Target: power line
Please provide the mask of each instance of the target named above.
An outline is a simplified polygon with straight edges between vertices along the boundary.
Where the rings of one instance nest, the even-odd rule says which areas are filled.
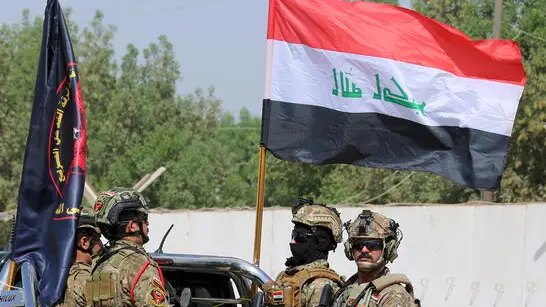
[[[365,201],[360,203],[365,204],[372,201],[377,199],[389,193],[395,189],[408,179],[414,174],[412,172],[405,177],[398,183],[390,188],[384,192]],[[365,191],[361,191],[363,192],[360,192],[355,195],[351,196],[340,203],[345,203],[352,199],[357,197],[361,195]],[[382,183],[386,182],[388,178],[398,173],[400,171],[395,171],[395,172],[391,174],[382,180]]]
[[[397,184],[390,188],[384,192],[374,197],[363,202],[363,204],[365,204],[381,197],[389,193],[395,189],[408,179],[414,174],[412,172],[405,177]]]
[[[546,42],[546,39],[544,38],[539,37],[535,35],[525,31],[521,29],[515,25],[512,25],[512,29],[517,32],[513,39],[511,40],[515,40],[521,34],[527,35],[537,40],[544,42]]]

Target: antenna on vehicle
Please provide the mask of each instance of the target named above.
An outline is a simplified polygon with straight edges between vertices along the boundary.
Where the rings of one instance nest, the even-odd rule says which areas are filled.
[[[159,246],[159,248],[153,253],[163,253],[163,252],[162,248],[166,239],[166,238],[170,232],[174,225],[175,224],[171,224],[171,225],[163,237]]]

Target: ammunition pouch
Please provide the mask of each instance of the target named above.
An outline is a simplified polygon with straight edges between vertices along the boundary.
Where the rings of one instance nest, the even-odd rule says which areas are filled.
[[[102,256],[97,262],[93,270],[91,277],[86,284],[85,297],[86,295],[87,306],[117,306],[122,299],[120,274],[119,273],[119,269],[122,262],[131,255],[137,253],[144,254],[141,250],[131,247],[125,247],[113,251],[109,251]]]

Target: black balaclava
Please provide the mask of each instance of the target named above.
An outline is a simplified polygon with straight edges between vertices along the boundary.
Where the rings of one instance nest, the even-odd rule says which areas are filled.
[[[285,265],[288,267],[293,267],[310,263],[317,260],[322,259],[326,260],[328,257],[328,251],[332,249],[333,245],[333,239],[329,229],[321,227],[311,227],[300,223],[296,223],[293,231],[308,234],[303,242],[290,243],[290,249],[293,256],[286,260]]]

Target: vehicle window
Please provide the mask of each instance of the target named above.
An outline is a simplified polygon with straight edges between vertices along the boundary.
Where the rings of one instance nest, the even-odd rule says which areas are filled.
[[[240,298],[241,296],[241,294],[240,294],[234,281],[231,278],[230,282],[231,280],[232,287],[234,290],[234,295],[236,298]],[[235,306],[239,307],[243,307],[243,304],[238,304]]]

